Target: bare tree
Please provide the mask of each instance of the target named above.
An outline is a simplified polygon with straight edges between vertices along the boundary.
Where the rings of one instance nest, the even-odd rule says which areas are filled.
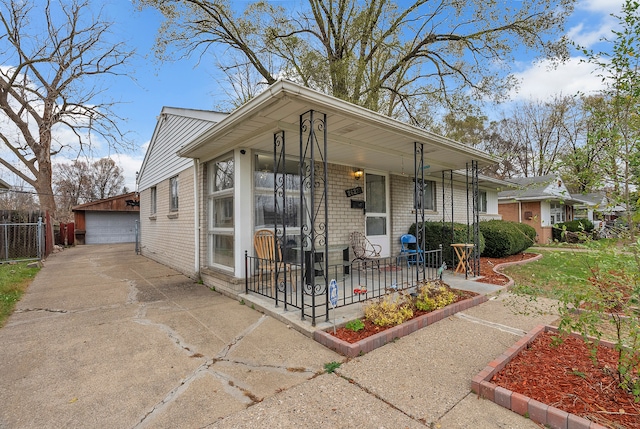
[[[566,41],[562,36],[565,19],[572,10],[574,0],[534,0],[523,2],[501,2],[445,0],[415,0],[401,6],[394,0],[308,0],[298,8],[287,9],[266,1],[256,1],[247,5],[243,12],[226,0],[137,0],[139,5],[156,7],[167,18],[158,34],[157,51],[161,59],[172,57],[168,47],[178,46],[187,55],[218,51],[218,58],[235,58],[230,52],[241,53],[241,64],[250,64],[261,77],[264,85],[272,84],[280,77],[286,77],[345,100],[391,116],[403,116],[421,125],[422,119],[416,113],[435,103],[455,104],[458,94],[469,92],[479,98],[488,97],[502,99],[515,83],[508,70],[516,50],[525,50],[556,60],[568,57]],[[495,62],[501,63],[502,72],[496,73]]]
[[[56,219],[69,219],[71,216],[71,209],[75,206],[87,202],[90,194],[91,182],[91,177],[88,164],[86,162],[75,160],[71,164],[61,163],[55,165],[53,181],[56,198],[57,208]]]
[[[99,78],[117,74],[133,54],[120,43],[107,42],[111,23],[103,20],[100,14],[94,15],[88,1],[0,0],[0,71],[0,119],[4,124],[0,130],[0,139],[18,161],[15,165],[10,159],[0,158],[0,163],[35,189],[39,198],[41,209],[55,213],[56,204],[52,190],[52,157],[68,147],[80,152],[89,150],[95,137],[103,139],[114,148],[127,147],[128,143],[118,126],[119,117],[112,112],[113,102],[107,100]],[[72,137],[68,141],[54,137],[65,132]]]
[[[505,157],[510,163],[514,170],[507,176],[520,176],[529,177],[546,175],[558,171],[561,159],[571,141],[577,139],[576,130],[571,129],[576,125],[571,118],[572,113],[573,97],[557,96],[550,101],[531,100],[515,104],[509,114],[504,114],[503,118],[492,126],[492,133],[499,133],[484,141],[484,149],[491,153]]]
[[[90,164],[83,161],[76,160],[69,164],[59,163],[55,165],[53,181],[57,204],[56,218],[69,220],[73,219],[72,208],[77,205],[118,195],[125,192],[123,170],[110,158],[102,158]]]
[[[90,175],[91,173],[90,200],[99,200],[119,195],[123,190],[124,180],[123,169],[117,166],[115,162],[110,158],[103,158],[91,164]]]

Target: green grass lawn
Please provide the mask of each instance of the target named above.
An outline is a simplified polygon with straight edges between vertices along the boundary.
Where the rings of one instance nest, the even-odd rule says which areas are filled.
[[[515,291],[551,298],[558,298],[560,293],[566,289],[588,284],[592,269],[596,267],[614,267],[621,270],[637,270],[632,255],[623,253],[597,249],[592,247],[586,251],[577,251],[570,249],[544,250],[538,251],[543,255],[542,259],[529,263],[505,268],[503,272],[515,280]]]
[[[28,286],[39,270],[39,268],[27,268],[28,262],[22,262],[14,264],[0,264],[0,327],[3,326],[7,318],[12,312],[15,306]]]

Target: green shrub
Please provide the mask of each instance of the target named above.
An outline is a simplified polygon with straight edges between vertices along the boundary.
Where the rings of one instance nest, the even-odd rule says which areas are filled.
[[[482,256],[498,258],[507,256],[519,253],[525,250],[535,242],[535,230],[531,231],[527,225],[523,225],[513,222],[498,220],[484,221],[480,223],[480,230],[484,236],[486,245]]]
[[[442,243],[443,255],[443,259],[450,267],[454,266],[454,252],[450,245],[454,243],[473,243],[473,226],[460,223],[453,223],[453,239],[452,236],[452,222],[444,222],[429,221],[424,223],[425,231],[425,243],[424,250],[437,250]],[[485,239],[481,231],[479,236],[480,246],[480,255],[485,250]],[[416,225],[414,222],[409,229],[408,233],[418,237],[418,243],[421,243],[421,239],[416,233]]]

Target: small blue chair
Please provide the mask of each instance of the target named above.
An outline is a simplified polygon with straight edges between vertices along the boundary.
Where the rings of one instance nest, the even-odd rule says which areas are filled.
[[[417,240],[415,236],[411,234],[405,234],[400,237],[401,245],[401,251],[400,256],[402,257],[406,256],[408,264],[422,264],[424,261],[424,252],[418,245]]]

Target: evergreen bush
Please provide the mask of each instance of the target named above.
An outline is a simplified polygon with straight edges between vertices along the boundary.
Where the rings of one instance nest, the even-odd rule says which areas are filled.
[[[519,253],[525,250],[535,242],[535,229],[529,226],[513,222],[498,220],[484,221],[480,223],[480,230],[484,236],[486,245],[482,256],[497,258],[503,257]]]
[[[442,243],[443,255],[443,260],[447,263],[449,267],[454,267],[454,252],[450,245],[454,243],[474,243],[472,226],[460,223],[453,223],[453,238],[452,235],[452,222],[445,223],[436,221],[428,221],[424,223],[425,229],[425,243],[424,250],[437,250]],[[481,231],[479,236],[480,254],[485,250],[485,239]],[[421,239],[416,233],[416,225],[414,222],[409,229],[408,233],[418,237],[418,243],[421,244]]]

